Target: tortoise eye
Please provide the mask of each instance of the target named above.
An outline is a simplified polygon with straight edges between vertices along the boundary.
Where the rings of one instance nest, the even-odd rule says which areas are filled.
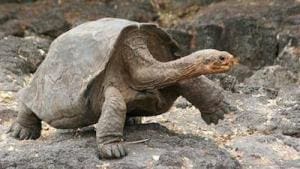
[[[222,61],[226,60],[225,59],[225,57],[221,55],[220,57],[219,55],[219,60]]]

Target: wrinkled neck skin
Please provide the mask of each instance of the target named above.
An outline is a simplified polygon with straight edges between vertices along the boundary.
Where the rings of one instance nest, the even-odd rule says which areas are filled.
[[[202,61],[198,60],[194,53],[179,59],[167,62],[161,62],[155,59],[152,55],[148,49],[146,43],[145,38],[142,34],[137,34],[126,41],[123,54],[124,61],[127,65],[131,78],[131,83],[133,88],[139,90],[153,89],[158,88],[162,88],[174,84],[179,81],[209,73],[209,71]]]

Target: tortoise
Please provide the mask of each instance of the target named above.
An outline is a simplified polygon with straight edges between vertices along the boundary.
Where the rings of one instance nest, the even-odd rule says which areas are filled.
[[[185,57],[180,57],[176,54],[179,48],[175,41],[163,30],[155,24],[147,23],[140,23],[123,19],[111,18],[105,18],[84,23],[64,33],[54,40],[45,59],[35,73],[29,86],[19,91],[20,109],[16,120],[7,132],[13,137],[21,140],[39,138],[41,134],[41,120],[58,129],[75,129],[95,124],[97,146],[100,157],[108,159],[125,157],[127,153],[123,139],[123,130],[126,120],[133,117],[152,116],[167,112],[177,98],[183,96],[200,110],[202,117],[207,124],[218,123],[218,120],[223,119],[228,107],[226,103],[221,89],[203,75],[225,72],[231,69],[234,64],[234,57],[227,52],[210,49],[196,51]]]

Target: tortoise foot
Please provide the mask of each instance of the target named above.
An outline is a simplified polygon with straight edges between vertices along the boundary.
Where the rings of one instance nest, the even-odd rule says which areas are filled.
[[[41,133],[41,127],[38,125],[29,127],[25,127],[18,123],[19,122],[14,122],[11,126],[7,133],[12,137],[21,140],[36,139],[40,137]]]
[[[223,101],[218,107],[215,112],[201,113],[202,118],[206,123],[207,124],[209,125],[213,123],[213,124],[217,125],[219,121],[219,120],[223,120],[224,118],[224,114],[225,114],[229,113],[232,109],[230,105],[230,104],[225,101]]]
[[[101,159],[116,159],[121,158],[127,155],[128,154],[126,149],[123,143],[119,142],[118,143],[114,143],[106,144],[99,145],[99,155]]]

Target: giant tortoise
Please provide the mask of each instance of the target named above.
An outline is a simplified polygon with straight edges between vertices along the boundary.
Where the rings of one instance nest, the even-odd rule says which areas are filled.
[[[20,139],[37,139],[41,133],[41,120],[56,128],[63,129],[73,129],[96,124],[96,137],[100,158],[121,158],[127,154],[123,138],[123,129],[126,118],[157,115],[167,112],[174,102],[180,95],[184,97],[200,110],[202,117],[208,124],[213,123],[217,124],[219,119],[223,119],[226,108],[222,91],[203,75],[225,72],[231,69],[235,62],[233,56],[226,52],[212,49],[200,50],[182,58],[175,54],[178,49],[176,42],[164,31],[154,24],[136,22],[122,19],[105,18],[94,21],[87,22],[76,27],[59,36],[51,45],[47,56],[36,72],[30,85],[19,92],[19,97],[21,104],[17,119],[10,128],[8,132],[13,137]]]

